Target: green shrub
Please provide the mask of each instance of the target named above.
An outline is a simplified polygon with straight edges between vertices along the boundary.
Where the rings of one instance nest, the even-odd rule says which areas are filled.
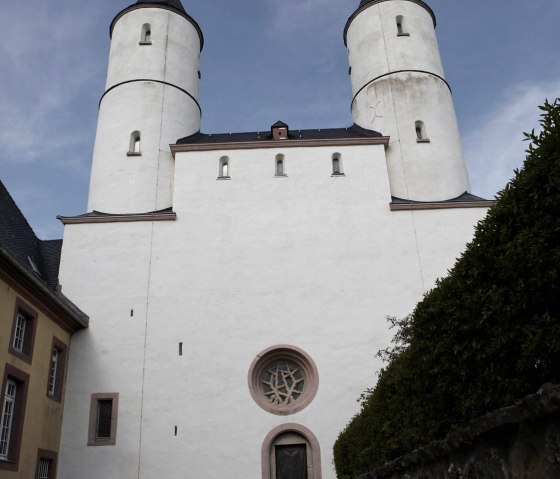
[[[560,100],[542,106],[542,133],[525,134],[531,142],[523,169],[515,172],[514,178],[498,195],[497,202],[477,227],[474,238],[447,277],[441,279],[417,306],[411,316],[400,321],[392,320],[397,329],[394,347],[382,353],[389,363],[381,372],[376,387],[364,394],[361,411],[339,436],[334,448],[336,470],[340,479],[347,479],[377,467],[428,442],[445,437],[451,430],[462,427],[470,420],[494,409],[508,405],[527,394],[534,393],[546,382],[560,383]]]

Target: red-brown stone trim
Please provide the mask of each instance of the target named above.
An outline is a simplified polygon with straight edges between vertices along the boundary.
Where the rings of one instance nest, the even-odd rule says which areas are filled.
[[[104,223],[127,222],[165,221],[176,221],[176,213],[149,213],[147,214],[133,214],[88,216],[67,217],[63,216],[57,216],[57,219],[61,221],[64,225],[71,224]]]
[[[24,372],[6,363],[1,387],[0,396],[0,414],[3,407],[7,380],[10,379],[14,380],[17,384],[16,398],[9,445],[9,451],[8,460],[0,460],[0,470],[17,471],[19,466],[20,453],[27,401],[29,382],[30,376]]]
[[[263,409],[271,413],[278,415],[289,415],[300,411],[309,405],[314,398],[317,392],[319,383],[319,375],[315,364],[310,356],[305,352],[299,348],[289,345],[276,345],[268,348],[257,355],[250,366],[248,376],[248,385],[250,393],[255,402]],[[280,359],[292,361],[300,366],[305,380],[305,388],[300,398],[295,403],[288,405],[278,405],[270,403],[263,394],[261,388],[261,375],[265,367],[274,361]]]
[[[38,315],[37,311],[30,307],[19,298],[16,299],[9,346],[9,352],[13,355],[26,362],[32,364],[36,331],[37,327]],[[19,351],[13,347],[17,318],[20,313],[27,319],[26,330],[24,336],[24,342],[23,351]]]
[[[390,211],[401,211],[424,210],[446,209],[465,208],[490,208],[497,202],[492,200],[482,200],[480,201],[468,201],[446,202],[435,202],[413,203],[390,203]]]
[[[318,441],[314,434],[307,428],[301,425],[294,423],[288,423],[279,426],[270,431],[264,440],[262,445],[261,452],[262,479],[272,479],[270,464],[270,459],[271,449],[275,440],[282,434],[293,432],[299,434],[305,438],[310,445],[313,462],[313,476],[308,479],[322,479],[321,459],[320,446]]]
[[[274,140],[266,141],[229,142],[219,143],[185,144],[170,145],[173,157],[175,158],[176,153],[198,151],[233,150],[243,150],[273,148],[279,148],[310,147],[352,146],[367,145],[383,145],[387,147],[389,143],[389,137],[367,137],[365,138],[322,139],[312,140],[294,139],[284,140],[280,143]]]
[[[37,457],[37,461],[35,475],[34,477],[37,478],[39,474],[40,459],[47,459],[51,461],[51,467],[49,471],[49,479],[53,479],[57,477],[56,475],[57,469],[57,454],[56,452],[40,449],[38,449]]]
[[[111,446],[116,444],[117,428],[118,413],[119,393],[96,393],[91,395],[90,408],[88,435],[88,446]],[[97,438],[96,430],[97,416],[97,405],[100,400],[112,400],[112,408],[111,427],[110,438]]]

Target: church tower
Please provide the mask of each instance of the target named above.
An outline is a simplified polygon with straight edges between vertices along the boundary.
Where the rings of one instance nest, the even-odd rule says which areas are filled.
[[[169,146],[178,138],[195,133],[200,129],[201,110],[198,101],[199,58],[203,43],[203,36],[199,26],[186,12],[180,0],[140,0],[117,14],[110,27],[111,43],[106,89],[100,101],[99,114],[90,185],[88,211],[98,211],[117,214],[150,212],[171,207],[174,165]]]
[[[348,50],[353,97],[351,108],[354,122],[364,128],[378,131],[391,138],[387,153],[387,163],[392,197],[416,201],[443,201],[455,198],[470,190],[468,177],[450,86],[446,81],[435,33],[436,19],[430,7],[423,0],[362,0],[359,7],[349,19],[345,27],[344,38]]]

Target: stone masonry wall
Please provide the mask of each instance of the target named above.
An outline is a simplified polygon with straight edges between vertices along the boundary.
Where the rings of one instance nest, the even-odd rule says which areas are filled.
[[[384,465],[378,469],[360,476],[355,479],[560,479],[560,386],[545,385],[537,394],[528,396],[512,406],[492,412],[471,422],[469,426],[461,431],[450,435],[444,440],[435,442]]]

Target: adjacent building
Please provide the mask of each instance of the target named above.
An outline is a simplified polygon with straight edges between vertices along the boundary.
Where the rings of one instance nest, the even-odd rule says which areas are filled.
[[[62,423],[66,374],[71,335],[88,327],[88,317],[61,293],[58,283],[58,271],[62,241],[42,241],[38,239],[3,184],[0,182],[0,368],[1,373],[0,406],[0,476],[4,479],[54,479],[56,473]]]

